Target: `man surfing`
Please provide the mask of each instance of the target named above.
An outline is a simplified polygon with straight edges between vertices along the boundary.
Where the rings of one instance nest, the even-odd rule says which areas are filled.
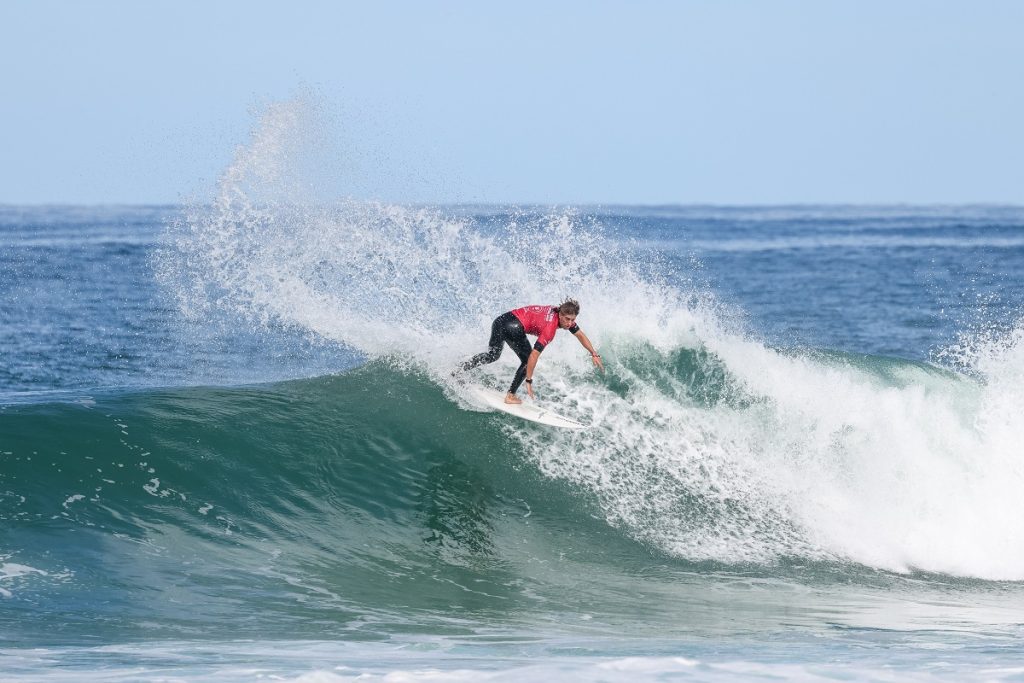
[[[515,395],[522,382],[526,382],[528,395],[534,399],[533,376],[540,354],[553,339],[558,329],[565,329],[572,333],[590,354],[594,365],[604,371],[602,361],[587,336],[580,330],[575,321],[580,309],[578,302],[572,299],[567,299],[557,306],[543,305],[530,305],[504,313],[493,320],[488,351],[475,355],[460,367],[465,370],[494,362],[500,357],[505,343],[514,351],[521,361],[504,400],[506,404],[521,404],[522,400]],[[531,349],[527,334],[538,337]]]

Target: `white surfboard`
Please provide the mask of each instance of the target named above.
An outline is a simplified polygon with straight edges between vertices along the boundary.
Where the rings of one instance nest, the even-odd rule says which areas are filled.
[[[506,393],[477,386],[472,386],[469,390],[472,396],[487,406],[510,414],[523,419],[559,428],[574,430],[586,429],[588,425],[558,414],[548,409],[539,407],[532,403],[525,401],[521,404],[507,404],[503,401]]]

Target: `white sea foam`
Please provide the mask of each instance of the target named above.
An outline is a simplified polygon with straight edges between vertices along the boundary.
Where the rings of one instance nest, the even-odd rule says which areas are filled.
[[[63,506],[64,509],[68,509],[71,504],[76,502],[85,498],[85,496],[81,494],[75,494],[70,496],[64,501]]]
[[[855,562],[897,571],[916,569],[996,579],[1024,578],[1024,530],[1017,522],[1024,511],[1020,490],[1024,481],[1019,446],[1024,440],[1020,404],[1020,341],[1008,343],[999,362],[987,355],[983,382],[913,366],[903,366],[896,377],[811,355],[781,353],[754,342],[722,336],[701,341],[723,365],[745,401],[708,407],[673,400],[672,393],[640,381],[626,397],[611,395],[598,385],[577,383],[572,394],[596,417],[597,428],[578,436],[531,433],[524,437],[542,470],[578,482],[596,491],[610,521],[668,551],[690,559],[770,562],[784,556]]]
[[[711,653],[709,657],[671,655],[672,650],[692,651],[693,645],[663,644],[665,654],[621,656],[594,654],[618,644],[598,641],[579,648],[553,652],[533,643],[519,645],[518,652],[466,644],[424,641],[414,644],[394,644],[292,641],[282,648],[280,642],[255,641],[210,643],[194,641],[107,645],[100,647],[61,647],[0,650],[6,664],[5,681],[73,680],[106,683],[143,680],[215,682],[274,680],[302,683],[397,683],[486,681],[492,683],[547,681],[628,683],[666,681],[695,681],[721,683],[782,680],[815,683],[838,680],[889,681],[989,681],[1016,680],[1021,672],[1020,667],[993,667],[981,655],[963,655],[958,646],[937,659],[935,650],[904,648],[894,654],[891,645],[882,653],[861,647],[849,654],[827,656],[815,648],[808,659],[807,645],[790,655],[763,657]]]
[[[1024,346],[1021,333],[974,350],[965,376],[923,367],[773,350],[739,328],[708,293],[668,285],[656,264],[602,235],[599,227],[571,211],[511,214],[501,226],[484,226],[437,210],[345,201],[329,205],[305,203],[304,186],[291,172],[316,126],[308,123],[303,101],[272,105],[222,178],[214,205],[195,209],[172,229],[157,264],[160,278],[175,294],[183,311],[198,318],[229,315],[257,326],[292,328],[353,348],[368,358],[389,358],[427,372],[447,386],[448,372],[459,360],[484,349],[492,317],[517,305],[552,302],[571,294],[584,304],[579,320],[610,364],[607,382],[596,377],[585,354],[568,334],[551,345],[538,369],[538,393],[595,424],[588,432],[569,434],[510,425],[508,431],[542,472],[576,483],[593,494],[611,525],[670,554],[693,560],[770,563],[788,557],[855,562],[898,571],[916,569],[998,579],[1024,579],[1024,469],[1021,464]],[[481,372],[495,385],[507,381],[515,364],[507,358]]]
[[[47,572],[23,564],[1,561],[5,558],[0,558],[0,597],[9,598],[13,597],[12,591],[4,587],[4,584],[10,584],[11,580],[34,574],[43,576],[47,576]]]

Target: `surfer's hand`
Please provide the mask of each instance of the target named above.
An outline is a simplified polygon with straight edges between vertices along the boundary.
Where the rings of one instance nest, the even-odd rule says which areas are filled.
[[[592,360],[595,366],[604,372],[604,367],[601,358],[598,354],[592,354]]]
[[[528,396],[532,399],[536,398],[535,397],[533,389],[532,383],[527,383],[526,385]]]

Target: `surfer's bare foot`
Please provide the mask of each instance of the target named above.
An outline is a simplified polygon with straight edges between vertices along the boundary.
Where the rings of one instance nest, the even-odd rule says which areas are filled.
[[[503,401],[507,404],[521,404],[522,400],[517,397],[514,394],[508,393]]]

